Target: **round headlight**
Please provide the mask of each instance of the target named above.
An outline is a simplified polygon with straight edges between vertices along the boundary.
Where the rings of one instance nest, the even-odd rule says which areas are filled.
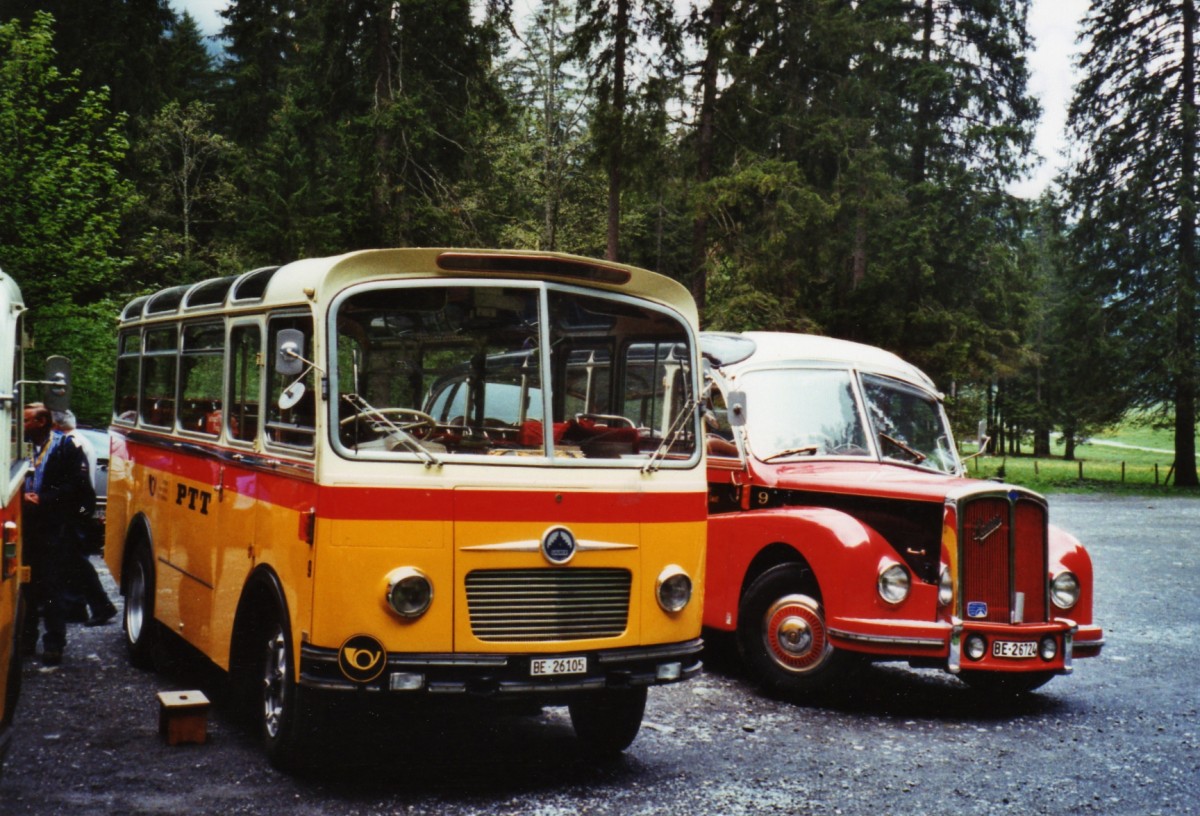
[[[387,578],[388,586],[386,600],[389,607],[402,617],[409,618],[419,617],[429,609],[433,596],[432,584],[425,574],[413,567],[403,567],[392,571]]]
[[[881,571],[878,580],[878,591],[882,599],[891,604],[898,604],[907,598],[910,588],[910,578],[907,569],[899,564],[892,564]]]
[[[953,582],[950,570],[948,565],[942,565],[939,577],[939,584],[937,600],[939,606],[943,607],[948,606],[953,602]]]
[[[1039,653],[1042,659],[1046,661],[1050,661],[1054,659],[1058,652],[1057,642],[1053,636],[1047,636],[1040,641],[1039,648]]]
[[[1075,575],[1067,570],[1055,576],[1051,583],[1051,597],[1054,605],[1063,610],[1069,610],[1078,602],[1080,594],[1080,585]]]
[[[692,594],[692,581],[682,568],[676,565],[669,565],[659,574],[656,585],[656,594],[659,605],[668,613],[676,613],[685,608],[690,601]]]
[[[978,634],[972,634],[966,638],[964,651],[968,658],[976,661],[982,659],[986,652],[986,641],[984,637]]]

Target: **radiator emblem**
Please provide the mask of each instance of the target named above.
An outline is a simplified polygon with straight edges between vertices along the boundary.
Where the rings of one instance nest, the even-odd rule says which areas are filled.
[[[975,619],[986,618],[988,613],[988,606],[986,602],[973,601],[967,603],[967,614],[969,618]]]
[[[977,527],[974,539],[976,542],[982,545],[1003,526],[1004,520],[1002,516],[997,516],[986,522],[982,523]]]
[[[541,549],[544,556],[551,564],[560,565],[570,562],[576,551],[576,539],[570,530],[564,527],[552,527],[542,535]]]

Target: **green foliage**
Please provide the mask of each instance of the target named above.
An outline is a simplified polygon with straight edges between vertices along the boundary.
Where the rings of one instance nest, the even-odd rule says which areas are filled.
[[[120,129],[121,119],[107,112],[104,92],[79,92],[77,77],[61,74],[54,65],[51,17],[38,13],[28,28],[16,22],[0,24],[0,265],[19,282],[28,306],[35,307],[73,303],[81,307],[99,302],[111,291],[126,263],[117,244],[121,219],[134,203],[134,189],[117,171],[127,146]]]
[[[1198,146],[1196,67],[1199,58],[1196,3],[1161,0],[1122,0],[1093,6],[1083,24],[1089,45],[1080,61],[1083,78],[1070,107],[1070,128],[1086,147],[1067,178],[1071,206],[1078,223],[1071,236],[1085,286],[1106,298],[1103,316],[1110,334],[1118,339],[1140,405],[1172,404],[1176,424],[1175,445],[1181,486],[1200,483],[1194,463],[1196,410],[1200,364],[1197,349],[1197,290],[1200,285],[1196,206],[1199,184],[1196,162]]]
[[[117,347],[115,325],[123,302],[110,297],[104,297],[86,305],[67,301],[46,303],[30,310],[27,325],[33,326],[35,342],[32,353],[26,355],[28,374],[38,377],[42,375],[42,360],[51,355],[62,355],[72,359],[72,409],[82,424],[107,425],[112,412],[114,372]]]
[[[506,0],[231,0],[223,12],[225,57],[215,64],[193,19],[173,12],[167,0],[94,0],[84,15],[68,0],[4,0],[4,12],[23,21],[0,28],[0,263],[25,288],[38,334],[91,367],[105,338],[87,333],[103,310],[142,291],[312,255],[389,245],[501,245],[610,255],[675,276],[703,297],[704,327],[820,332],[883,346],[923,366],[948,393],[955,426],[966,435],[986,416],[999,440],[1081,440],[1135,401],[1186,419],[1188,377],[1195,373],[1194,179],[1185,172],[1196,124],[1182,37],[1191,3],[1133,0],[1096,4],[1088,19],[1091,46],[1072,121],[1087,150],[1071,178],[1069,216],[1054,202],[1014,202],[1002,189],[1027,169],[1036,104],[1027,89],[1027,0],[810,0],[800,3],[698,0],[686,21],[665,0],[540,0],[522,20]],[[103,416],[104,404],[89,384],[78,392]],[[1145,59],[1141,36],[1162,58]]]

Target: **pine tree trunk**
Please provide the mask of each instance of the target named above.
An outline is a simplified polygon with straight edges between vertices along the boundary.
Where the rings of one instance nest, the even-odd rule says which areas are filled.
[[[607,219],[607,236],[606,259],[614,261],[619,260],[620,201],[622,181],[623,131],[625,100],[625,68],[629,19],[629,0],[617,0],[617,7],[615,27],[612,102],[612,126],[608,154],[608,173],[609,181]]]
[[[709,10],[707,49],[701,68],[701,86],[702,92],[697,139],[697,165],[696,180],[698,185],[703,185],[711,179],[714,147],[714,130],[718,72],[721,59],[722,30],[724,25],[726,0],[712,0]],[[692,292],[698,308],[702,314],[706,304],[707,284],[706,256],[707,250],[708,216],[698,212],[694,217],[691,252]]]
[[[376,164],[376,175],[374,187],[373,206],[375,221],[384,245],[390,243],[398,237],[391,234],[392,194],[391,160],[392,136],[385,120],[386,114],[393,102],[393,92],[391,54],[394,0],[380,0],[375,21],[375,71],[374,94],[375,120],[374,149]]]
[[[1199,484],[1196,463],[1196,312],[1197,264],[1196,241],[1197,217],[1196,203],[1197,187],[1196,180],[1197,116],[1195,78],[1195,49],[1196,9],[1194,0],[1184,0],[1183,5],[1183,74],[1181,153],[1178,295],[1176,310],[1176,351],[1179,357],[1178,378],[1175,396],[1175,432],[1176,486],[1193,487]]]

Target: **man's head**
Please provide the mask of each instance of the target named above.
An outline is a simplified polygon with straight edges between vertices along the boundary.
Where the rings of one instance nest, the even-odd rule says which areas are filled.
[[[52,412],[53,423],[56,428],[64,432],[68,432],[74,430],[77,426],[76,419],[72,411],[66,410],[64,411],[56,411]]]
[[[32,441],[41,445],[49,435],[52,427],[52,418],[51,413],[42,402],[28,404],[24,410],[24,430],[27,437]]]

